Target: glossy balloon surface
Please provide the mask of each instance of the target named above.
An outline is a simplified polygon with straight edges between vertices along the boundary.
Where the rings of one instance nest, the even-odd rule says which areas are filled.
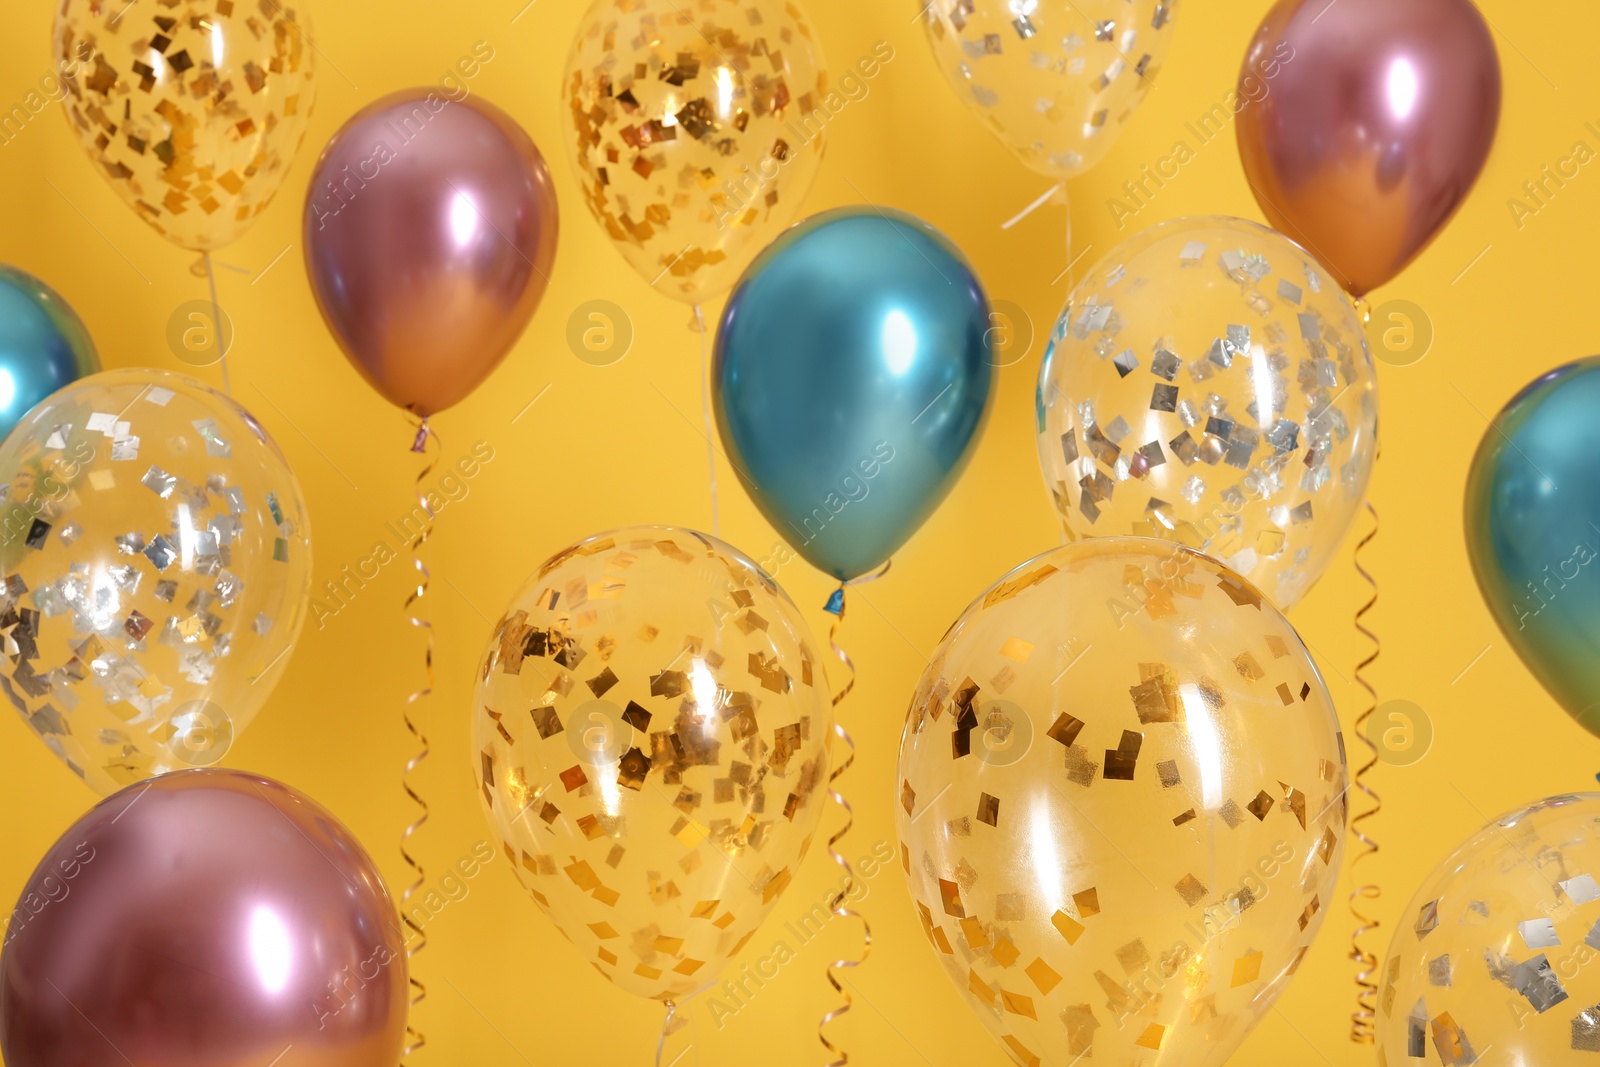
[[[1482,170],[1496,135],[1501,103],[1501,71],[1490,29],[1470,0],[1281,0],[1262,21],[1241,68],[1240,95],[1260,97],[1239,112],[1238,141],[1247,179],[1269,223],[1319,256],[1346,290],[1358,296],[1389,280],[1415,258],[1458,210]]]
[[[1471,467],[1466,490],[1465,530],[1470,559],[1483,597],[1505,636],[1537,678],[1570,715],[1591,732],[1600,734],[1600,575],[1600,439],[1600,357],[1591,357],[1552,370],[1531,383],[1506,405],[1484,437]]]
[[[99,803],[65,833],[37,866],[14,911],[0,965],[0,1053],[16,1067],[81,1067],[86,1064],[182,1065],[186,1067],[392,1067],[398,1056],[405,1024],[407,973],[400,920],[375,865],[349,831],[310,798],[273,780],[241,772],[210,769],[173,773],[131,787]]]
[[[956,247],[930,225],[898,211],[845,207],[815,216],[785,232],[752,264],[728,300],[716,341],[713,383],[717,427],[740,480],[777,531],[814,565],[842,581],[880,566],[930,515],[958,479],[983,424],[992,380],[989,303],[972,268]]]
[[[37,278],[11,267],[0,265],[0,438],[4,438],[33,407],[54,392],[100,369],[96,348],[84,324],[60,295]]]
[[[317,303],[331,332],[355,367],[382,396],[413,414],[428,416],[454,405],[476,388],[509,353],[541,301],[554,261],[559,223],[553,182],[538,147],[508,114],[477,97],[451,101],[435,89],[402,90],[369,105],[346,122],[318,159],[308,194],[303,225],[308,271]]]

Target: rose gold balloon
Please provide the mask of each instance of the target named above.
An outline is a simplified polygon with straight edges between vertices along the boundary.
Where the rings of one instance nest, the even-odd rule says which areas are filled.
[[[375,389],[395,404],[423,417],[449,408],[481,384],[515,344],[538,305],[547,284],[557,242],[558,218],[554,187],[544,159],[528,135],[502,110],[475,98],[452,101],[433,88],[398,91],[355,114],[334,137],[318,160],[308,195],[303,222],[308,272],[322,316],[349,359]]]
[[[356,840],[328,812],[301,794],[267,778],[229,770],[206,769],[169,774],[132,786],[99,803],[65,833],[36,868],[10,920],[0,964],[0,1056],[16,1067],[137,1064],[141,1067],[395,1067],[404,1036],[407,974],[400,920],[374,865]]]
[[[1501,72],[1490,32],[1471,0],[1283,0],[1271,10],[1256,33],[1240,74],[1240,98],[1253,101],[1238,116],[1238,139],[1245,172],[1263,212],[1274,227],[1315,253],[1356,297],[1391,279],[1420,253],[1457,210],[1484,166],[1497,129],[1501,96]]]

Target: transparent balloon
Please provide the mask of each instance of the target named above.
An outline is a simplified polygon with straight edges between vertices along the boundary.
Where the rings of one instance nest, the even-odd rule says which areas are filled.
[[[1426,1061],[1450,1066],[1474,1064],[1554,1065],[1589,1061],[1577,1053],[1600,1053],[1600,967],[1595,966],[1600,910],[1600,793],[1549,797],[1496,819],[1463,843],[1434,870],[1399,917],[1385,963],[1379,973],[1378,1028],[1379,1064],[1393,1067]]]
[[[258,712],[284,671],[306,614],[312,572],[309,525],[298,483],[277,446],[253,417],[233,400],[188,377],[147,369],[95,373],[52,395],[23,420],[0,447],[0,577],[0,624],[6,655],[0,662],[0,690],[51,750],[92,787],[107,794],[151,774],[214,764]]]
[[[635,527],[594,536],[557,554],[522,589],[499,624],[483,659],[475,700],[474,729],[481,792],[491,824],[536,903],[604,976],[631,993],[676,1004],[712,984],[721,968],[750,939],[796,872],[817,830],[827,773],[831,699],[812,639],[797,609],[777,585],[735,548],[700,533],[669,527]]]
[[[1063,1067],[1082,1062],[1139,1063],[1154,1067],[1216,1067],[1225,1061],[1289,983],[1334,899],[1346,820],[1346,766],[1334,706],[1310,656],[1289,623],[1250,584],[1209,557],[1155,539],[1123,537],[1080,542],[1047,552],[1010,572],[969,607],[941,642],[914,695],[900,749],[896,823],[913,903],[935,955],[968,1004],[1019,1064]]]
[[[1037,172],[1065,180],[1099,162],[1153,83],[1171,43],[1173,0],[930,0],[922,17],[938,65],[957,94],[1022,162]]]
[[[820,44],[803,9],[793,0],[702,0],[694,5],[665,0],[597,1],[588,10],[574,40],[564,76],[563,104],[571,124],[564,138],[588,208],[629,264],[659,292],[694,305],[728,291],[755,254],[794,217],[821,161],[825,128],[850,100],[837,91],[829,92]],[[883,57],[875,53],[860,62],[875,74]]]
[[[1069,539],[1131,534],[1168,539],[1224,560],[1286,610],[1301,598],[1330,563],[1363,501],[1377,450],[1378,396],[1375,370],[1360,320],[1349,299],[1306,252],[1276,232],[1237,218],[1176,219],[1142,232],[1109,252],[1073,291],[1055,326],[1040,373],[1036,405],[1040,467]]]
[[[213,251],[233,242],[271,202],[303,141],[315,96],[315,54],[304,4],[239,0],[161,0],[157,3],[61,0],[52,45],[67,93],[66,108],[71,125],[97,168],[140,218],[177,245],[198,251]]]

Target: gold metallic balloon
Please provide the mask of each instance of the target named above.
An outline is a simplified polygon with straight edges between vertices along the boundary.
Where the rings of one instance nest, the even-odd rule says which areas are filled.
[[[1302,248],[1259,224],[1223,217],[1177,219],[1145,230],[1109,251],[1072,293],[1056,324],[1040,373],[1037,398],[1037,444],[1046,481],[1069,538],[1135,534],[1169,539],[1224,560],[1286,610],[1299,600],[1332,561],[1364,498],[1377,450],[1378,383],[1360,318],[1336,282]]]
[[[941,70],[956,93],[1021,161],[1039,173],[1065,180],[1098,163],[1152,84],[1171,42],[1173,0],[932,0],[924,7],[927,36]]]
[[[61,0],[52,45],[66,76],[68,118],[97,167],[141,218],[178,246],[199,251],[219,250],[239,237],[276,194],[304,137],[315,94],[314,57],[306,9],[292,0]]]
[[[479,781],[489,820],[532,898],[603,976],[636,995],[677,1003],[712,984],[723,965],[749,940],[792,878],[817,829],[827,774],[831,700],[822,666],[804,621],[784,592],[737,549],[697,532],[669,527],[635,527],[594,536],[555,555],[524,588],[498,625],[481,665],[473,716]]]
[[[1554,796],[1497,818],[1464,842],[1436,868],[1399,916],[1386,961],[1379,973],[1377,1040],[1379,1067],[1427,1063],[1458,1067],[1474,1064],[1579,1065],[1593,1061],[1600,1048],[1600,951],[1600,794]]]
[[[913,902],[934,953],[980,1019],[1021,1064],[1134,1063],[1155,1067],[1216,1067],[1226,1060],[1291,980],[1334,897],[1346,819],[1344,747],[1331,699],[1295,629],[1249,583],[1209,557],[1152,538],[1095,539],[1057,548],[1014,569],[971,605],[942,640],[914,695],[900,749],[896,823]]]
[[[21,421],[0,447],[0,640],[0,692],[48,747],[92,787],[105,795],[153,774],[215,764],[259,711],[285,670],[306,614],[312,571],[309,523],[298,483],[278,447],[251,415],[232,400],[189,377],[139,368],[93,374],[50,396]]]
[[[693,5],[665,0],[595,0],[575,37],[564,77],[563,104],[572,124],[564,137],[588,208],[630,265],[658,291],[692,305],[727,291],[755,254],[793,218],[821,160],[825,127],[843,106],[843,97],[828,91],[822,54],[808,18],[795,0],[701,0]]]

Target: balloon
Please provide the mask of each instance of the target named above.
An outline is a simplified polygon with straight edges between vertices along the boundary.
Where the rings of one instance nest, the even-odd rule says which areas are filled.
[[[0,439],[6,435],[29,410],[57,390],[101,369],[95,347],[83,322],[61,296],[38,279],[18,269],[0,264]]]
[[[349,831],[310,798],[269,778],[212,768],[165,775],[101,801],[66,832],[38,864],[13,913],[0,966],[0,1052],[16,1067],[60,1067],[120,1063],[223,1067],[280,1062],[281,1066],[393,1067],[404,1036],[407,968],[399,919],[376,866]]]
[[[808,18],[796,0],[704,0],[693,6],[670,0],[595,0],[575,36],[563,77],[563,105],[571,124],[565,140],[588,209],[630,265],[660,293],[696,305],[727,290],[769,236],[792,220],[820,164],[826,127],[845,99],[828,91],[822,52]]]
[[[795,873],[817,830],[827,773],[831,705],[825,676],[804,620],[782,590],[739,551],[702,533],[648,525],[599,534],[559,552],[522,588],[498,626],[481,663],[473,723],[481,792],[489,820],[531,897],[602,975],[632,994],[678,1004],[711,985],[724,964],[749,941]]]
[[[1505,1064],[1577,1064],[1587,1058],[1573,1053],[1600,1051],[1600,970],[1585,965],[1592,957],[1592,931],[1600,917],[1600,837],[1600,794],[1554,796],[1502,816],[1475,833],[1434,870],[1399,917],[1381,976],[1378,1006],[1379,1063]]]
[[[396,92],[365,107],[342,126],[317,160],[302,224],[308,269],[319,310],[347,357],[368,382],[390,402],[424,418],[454,405],[481,384],[510,351],[536,310],[547,285],[557,245],[558,215],[554,186],[542,155],[527,134],[503,111],[480,99],[449,100],[433,88]]]
[[[1483,598],[1508,641],[1552,696],[1586,729],[1600,735],[1600,675],[1594,668],[1600,647],[1600,489],[1600,470],[1592,460],[1600,448],[1600,357],[1590,357],[1552,370],[1528,385],[1507,404],[1483,438],[1471,467],[1466,487],[1465,530],[1469,556]]]
[[[925,30],[940,69],[955,92],[1023,163],[1041,174],[1065,180],[1098,163],[1150,88],[1171,44],[1172,0],[934,0],[926,6]]]
[[[1040,464],[1069,539],[1130,533],[1170,539],[1217,557],[1262,588],[1283,611],[1299,600],[1331,562],[1364,497],[1377,449],[1377,380],[1360,321],[1349,301],[1305,252],[1277,233],[1240,219],[1213,217],[1174,220],[1144,231],[1110,251],[1073,291],[1055,327],[1041,369],[1036,403]]]
[[[138,216],[175,244],[196,251],[213,251],[234,242],[272,201],[303,141],[315,97],[315,56],[306,9],[290,0],[250,5],[240,0],[163,0],[156,4],[109,3],[104,0],[61,0],[52,41],[68,93],[67,114],[85,150],[116,191]]]
[[[1452,217],[1481,172],[1494,139],[1500,111],[1501,74],[1491,32],[1470,0],[1280,0],[1259,26],[1240,73],[1240,95],[1255,100],[1238,113],[1237,136],[1247,180],[1270,224],[1314,252],[1348,291],[1357,297],[1393,278],[1420,253]],[[1245,90],[1259,85],[1266,78],[1266,95]]]
[[[1334,898],[1346,820],[1344,747],[1330,695],[1293,627],[1247,581],[1207,556],[1151,539],[1120,537],[1064,545],[1015,568],[966,609],[941,643],[915,691],[901,744],[895,817],[907,880],[924,932],[966,1002],[1019,1063],[1058,1067],[1080,1062],[1215,1067],[1226,1061],[1292,978]]]
[[[737,472],[767,519],[811,564],[843,581],[878,567],[917,530],[951,489],[970,456],[985,417],[992,379],[989,304],[971,265],[948,239],[918,218],[893,210],[843,208],[813,216],[780,236],[746,271],[725,307],[716,341],[712,379],[718,431]]]
[[[140,368],[97,373],[51,396],[20,423],[0,448],[0,631],[6,655],[0,659],[0,690],[47,746],[93,788],[105,795],[149,775],[217,762],[260,709],[284,671],[306,613],[312,571],[308,519],[297,481],[277,446],[250,414],[229,398],[186,376]]]

